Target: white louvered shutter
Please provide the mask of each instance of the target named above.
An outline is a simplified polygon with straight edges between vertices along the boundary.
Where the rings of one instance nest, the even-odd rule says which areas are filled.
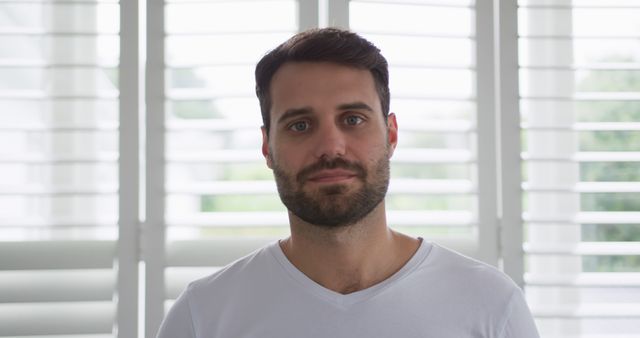
[[[164,5],[166,36],[164,50],[165,93],[164,118],[156,116],[155,121],[164,125],[166,132],[156,137],[165,139],[164,162],[151,160],[148,165],[149,175],[157,175],[156,165],[164,165],[166,177],[155,182],[166,182],[164,204],[151,201],[152,205],[165,207],[164,211],[152,210],[166,225],[166,234],[157,250],[164,250],[164,262],[158,262],[149,273],[165,278],[165,288],[146,296],[166,299],[165,310],[169,309],[172,302],[190,281],[206,275],[275,239],[284,237],[288,232],[287,214],[278,197],[272,173],[266,166],[260,151],[262,138],[260,130],[262,122],[258,100],[255,96],[254,68],[263,54],[298,32],[298,1],[276,1],[170,1]],[[149,330],[154,330],[161,319],[157,312],[147,325]],[[153,152],[154,141],[147,144]],[[147,114],[158,114],[153,108]],[[157,257],[151,250],[149,257]],[[150,230],[158,224],[149,224]]]
[[[399,144],[392,160],[391,181],[387,202],[390,225],[396,229],[450,246],[467,254],[483,259],[492,264],[497,265],[495,174],[495,148],[493,144],[493,111],[484,106],[480,107],[477,98],[477,86],[488,78],[478,78],[476,54],[480,51],[476,41],[480,39],[491,47],[490,37],[483,33],[477,34],[475,22],[485,20],[491,25],[490,18],[476,18],[476,4],[472,1],[380,1],[354,0],[349,3],[349,28],[362,35],[378,46],[389,62],[391,99],[391,111],[396,113],[399,127]],[[478,133],[477,122],[480,113],[490,129]],[[494,92],[490,81],[480,91]],[[479,245],[480,237],[491,239]],[[479,158],[479,152],[489,156]],[[479,226],[481,217],[484,224]]]
[[[0,337],[111,337],[115,327],[117,271],[114,266],[118,244],[118,125],[119,3],[115,1],[0,1],[0,323]]]
[[[528,298],[543,337],[571,338],[576,337],[640,337],[640,132],[640,4],[636,1],[530,0],[519,2],[520,86],[523,142],[525,246],[526,269],[525,284]]]

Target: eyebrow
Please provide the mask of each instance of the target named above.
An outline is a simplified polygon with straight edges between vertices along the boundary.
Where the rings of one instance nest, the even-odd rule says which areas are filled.
[[[302,115],[307,115],[312,113],[313,109],[310,107],[303,107],[299,108],[292,108],[287,110],[278,118],[277,123],[281,123],[286,120]]]
[[[352,102],[354,103],[350,103],[342,104],[338,106],[338,110],[365,110],[373,113],[373,109],[368,105],[362,102]]]

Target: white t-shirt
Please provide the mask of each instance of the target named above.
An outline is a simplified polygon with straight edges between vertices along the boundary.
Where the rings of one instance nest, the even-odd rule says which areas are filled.
[[[166,317],[158,334],[158,338],[272,338],[305,338],[404,337],[463,338],[467,337],[522,338],[539,337],[532,318],[521,291],[506,275],[494,268],[423,240],[417,252],[399,271],[385,281],[366,289],[345,295],[327,289],[308,278],[287,259],[277,242],[233,263],[212,275],[191,283],[178,299]]]

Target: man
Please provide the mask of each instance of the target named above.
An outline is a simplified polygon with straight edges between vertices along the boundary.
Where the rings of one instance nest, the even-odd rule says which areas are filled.
[[[436,338],[489,337],[538,337],[532,318],[519,288],[506,276],[490,266],[467,258],[421,239],[411,238],[387,227],[384,200],[389,181],[389,161],[397,144],[398,129],[395,115],[389,113],[388,64],[375,46],[353,33],[335,29],[318,29],[298,34],[263,57],[256,67],[256,91],[260,102],[264,126],[262,150],[268,167],[273,170],[280,196],[289,212],[291,235],[231,264],[213,275],[191,283],[173,306],[160,330],[160,338],[195,337],[333,337],[432,337]]]

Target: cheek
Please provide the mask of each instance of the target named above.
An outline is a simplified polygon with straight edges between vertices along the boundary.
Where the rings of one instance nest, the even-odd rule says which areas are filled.
[[[377,162],[381,156],[388,154],[388,143],[386,142],[386,138],[369,139],[365,138],[361,138],[353,143],[353,151],[358,153],[358,157],[365,160],[369,163]]]
[[[310,136],[309,135],[296,137],[283,135],[279,140],[274,143],[275,149],[280,156],[280,158],[288,158],[292,161],[298,159],[303,158],[311,153],[317,143],[317,139]]]
[[[283,170],[289,173],[294,172],[299,169],[301,159],[298,154],[301,153],[298,149],[291,149],[288,147],[280,147],[276,149],[278,150],[272,149],[270,151],[271,159],[272,163],[282,170]]]

